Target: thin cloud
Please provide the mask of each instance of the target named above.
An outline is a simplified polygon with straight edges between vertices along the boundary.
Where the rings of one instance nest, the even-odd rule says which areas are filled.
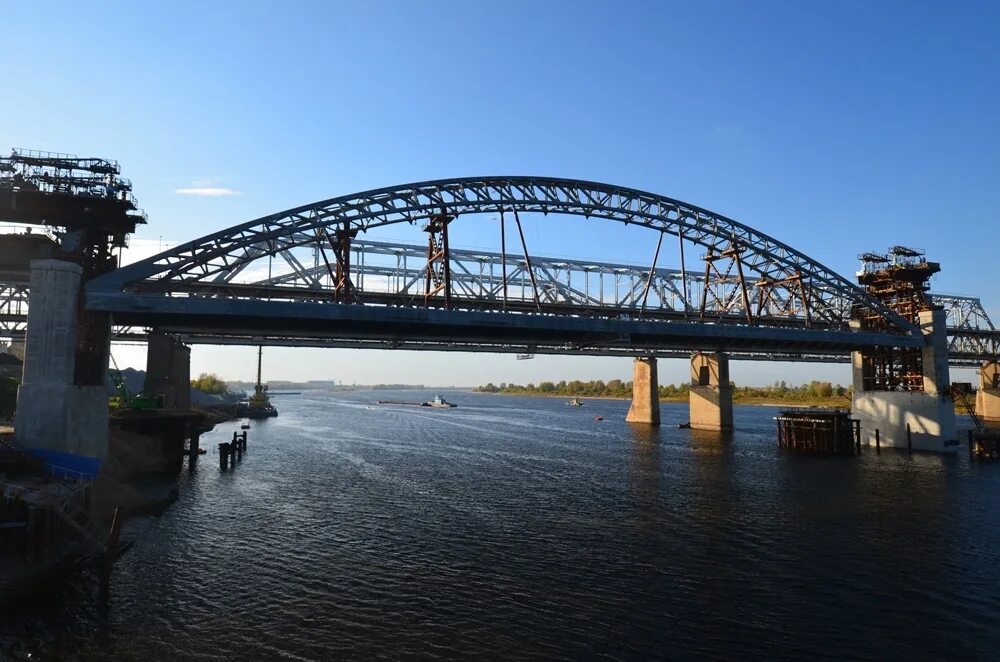
[[[235,196],[242,195],[242,192],[232,189],[224,187],[198,186],[195,187],[181,188],[175,190],[175,194],[209,197],[216,197]]]

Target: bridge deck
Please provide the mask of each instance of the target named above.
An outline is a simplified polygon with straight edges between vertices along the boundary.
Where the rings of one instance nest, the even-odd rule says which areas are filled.
[[[130,294],[106,295],[92,292],[88,295],[87,308],[112,312],[116,323],[135,326],[148,326],[196,337],[200,335],[287,336],[302,338],[358,341],[456,343],[490,352],[503,345],[532,346],[540,352],[587,348],[595,355],[622,348],[630,351],[697,350],[794,353],[799,352],[842,352],[885,345],[915,347],[924,345],[923,337],[833,330],[707,324],[695,321],[673,321],[536,314],[448,310],[367,305],[335,305],[305,302],[158,296]]]

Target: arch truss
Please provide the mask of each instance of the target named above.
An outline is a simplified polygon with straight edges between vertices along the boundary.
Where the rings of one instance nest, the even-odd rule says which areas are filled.
[[[946,311],[949,343],[949,354],[953,356],[972,356],[979,357],[983,360],[995,360],[1000,353],[1000,336],[979,298],[975,297],[944,294],[931,294],[930,298],[933,305],[940,306]]]
[[[328,305],[377,305],[515,312],[536,315],[643,315],[658,318],[758,327],[811,327],[844,331],[859,306],[885,318],[891,333],[911,336],[919,331],[846,278],[780,241],[726,217],[671,198],[627,188],[584,181],[536,177],[484,177],[433,181],[386,188],[339,197],[281,212],[200,238],[90,282],[88,300],[98,307],[118,294],[305,302]],[[580,261],[533,257],[525,242],[520,215],[558,213],[649,228],[650,265],[639,271],[627,266],[612,274]],[[383,264],[381,273],[366,272],[360,261],[380,249],[372,234],[376,229],[406,223],[427,231],[427,248],[408,246],[397,257],[406,260],[406,269]],[[500,222],[501,250],[472,255],[450,249],[448,233],[463,216],[493,214]],[[667,236],[679,246],[681,266],[666,274],[658,260]],[[581,289],[581,279],[617,279],[614,289]],[[487,288],[476,264],[494,268]],[[498,256],[503,274],[496,273]]]

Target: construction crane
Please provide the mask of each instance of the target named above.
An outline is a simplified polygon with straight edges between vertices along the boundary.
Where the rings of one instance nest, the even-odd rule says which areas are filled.
[[[115,387],[116,395],[109,397],[109,409],[116,410],[127,408],[132,409],[153,409],[157,408],[158,402],[156,398],[142,396],[141,394],[134,396],[129,395],[123,376],[114,358],[113,354],[110,355],[113,367],[110,371],[111,379]]]

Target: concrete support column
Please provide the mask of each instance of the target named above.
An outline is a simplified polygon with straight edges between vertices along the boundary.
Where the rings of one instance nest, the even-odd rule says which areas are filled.
[[[31,263],[28,322],[26,336],[22,384],[45,383],[69,385],[73,383],[77,324],[77,303],[80,287],[82,268],[74,263],[57,260],[36,260]]]
[[[976,397],[976,410],[978,415],[987,424],[992,427],[1000,425],[1000,362],[994,361],[988,361],[980,368],[979,385]]]
[[[860,376],[861,354],[856,352],[852,357],[855,373],[852,416],[860,421],[863,438],[873,444],[875,429],[879,430],[882,447],[908,448],[907,426],[913,449],[937,452],[953,452],[957,450],[957,435],[954,403],[951,397],[946,328],[946,312],[939,310],[920,312],[919,317],[920,328],[929,341],[922,351],[923,377],[923,391],[865,391]]]
[[[191,409],[190,386],[190,360],[191,348],[179,342],[174,346],[174,363],[173,367],[174,389],[174,407],[178,409]]]
[[[174,339],[166,334],[154,332],[149,334],[147,341],[147,362],[145,380],[143,391],[145,396],[154,397],[162,397],[164,406],[168,408],[173,407],[173,388],[172,379],[174,364]]]
[[[728,357],[721,353],[698,353],[692,354],[691,363],[691,382],[689,399],[690,415],[690,425],[692,429],[716,431],[733,431],[733,395],[729,377]]]
[[[19,444],[36,452],[51,464],[87,473],[86,467],[97,467],[92,463],[80,463],[75,458],[101,459],[107,454],[108,436],[108,399],[106,386],[74,386],[74,379],[77,330],[77,309],[82,270],[80,266],[70,262],[46,259],[31,261],[29,308],[22,383],[19,389],[15,423],[15,435]]]
[[[651,425],[656,426],[660,425],[660,417],[657,370],[657,361],[655,357],[635,358],[633,365],[633,389],[632,401],[626,417],[626,422]]]
[[[946,310],[931,310],[919,313],[919,321],[921,332],[930,341],[922,350],[923,384],[924,392],[930,394],[950,394],[951,383],[950,378]],[[952,412],[955,407],[951,406]]]
[[[190,409],[190,348],[184,345],[171,336],[163,333],[151,333],[148,339],[146,376],[144,388],[144,395],[155,397],[162,396],[165,408],[176,409]]]

